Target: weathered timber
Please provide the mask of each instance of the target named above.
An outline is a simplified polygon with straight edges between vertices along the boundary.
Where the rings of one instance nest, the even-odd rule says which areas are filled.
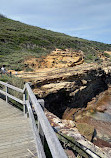
[[[29,119],[24,117],[23,112],[7,103],[4,101],[0,99],[0,158],[7,158],[5,157],[12,158],[26,158],[34,157],[31,153],[37,157],[37,153],[32,129],[30,125],[30,121]],[[30,151],[32,152],[29,152]]]
[[[28,107],[29,117],[31,121],[31,124],[33,129],[34,137],[36,143],[36,147],[38,152],[38,157],[41,158],[46,158],[43,148],[43,146],[40,138],[39,133],[37,129],[35,121],[31,107],[28,100],[27,102],[26,100],[27,109]]]
[[[6,103],[8,103],[8,95],[7,97],[8,91],[8,87],[6,85],[5,89],[6,87]]]
[[[4,86],[12,89],[21,93],[25,92],[24,91],[24,88],[23,90],[19,88],[9,84],[4,82],[0,81],[0,84],[4,85]]]
[[[16,97],[9,94],[8,93],[1,90],[0,89],[0,93],[4,94],[5,96],[6,94],[6,103],[7,101],[7,97],[8,97],[22,104],[23,104],[23,101],[17,98]]]
[[[64,134],[60,134],[60,133],[56,131],[59,139],[61,140],[59,141],[61,141],[68,147],[75,151],[80,155],[83,157],[88,158],[109,158],[105,155],[104,155],[101,153],[102,156],[99,155],[101,154],[97,155],[99,154],[95,152],[97,151],[93,152],[92,150],[76,141],[77,140],[73,140],[75,139]]]
[[[38,120],[38,131],[40,135],[42,142],[43,146],[44,144],[44,133],[41,126],[39,119]],[[42,99],[38,99],[38,101],[41,106],[44,112],[44,100]]]
[[[34,107],[36,113],[40,122],[41,126],[47,141],[49,147],[53,158],[67,158],[67,157],[58,139],[51,126],[50,125],[50,124],[47,119],[40,105],[32,91],[28,83],[26,83],[26,87],[31,100]]]
[[[25,114],[27,114],[27,111],[31,120],[32,127],[35,140],[36,152],[36,156],[37,154],[38,158],[44,158],[46,157],[44,152],[42,144],[44,140],[44,134],[51,152],[53,158],[67,158],[67,157],[58,139],[46,117],[43,111],[44,105],[44,100],[37,100],[30,87],[28,83],[26,84],[25,85],[23,90],[21,89],[4,82],[0,81],[0,85],[1,84],[5,86],[6,91],[0,90],[0,93],[6,96],[6,102],[8,102],[8,98],[10,98],[22,104],[23,106],[24,115]],[[12,110],[13,111],[10,111],[10,109],[6,104],[7,111],[6,108],[4,112],[1,110],[0,120],[3,121],[5,117],[6,119],[7,117],[7,121],[11,121],[13,118],[12,130],[10,130],[10,124],[7,124],[7,130],[8,130],[13,133],[14,131],[16,134],[16,130],[17,130],[18,132],[20,127],[22,131],[24,128],[24,124],[23,127],[18,123],[18,127],[17,129],[16,125],[16,122],[14,122],[14,118],[18,117],[18,111],[17,113]],[[18,92],[21,92],[23,95],[23,100],[21,100],[13,96],[8,93],[8,88],[10,88]],[[38,118],[38,129],[37,129],[32,111],[32,103],[33,105]],[[14,138],[18,140],[19,139],[19,135],[21,135],[21,132],[20,132]],[[28,101],[26,101],[26,90],[28,93]],[[34,155],[30,149],[27,149],[27,150],[30,154]],[[8,132],[4,130],[4,134]],[[11,112],[11,117],[10,115],[9,111],[10,112]],[[15,131],[14,128],[16,127],[16,129]],[[21,119],[21,123],[23,123],[22,121]],[[41,138],[40,140],[40,136],[42,136]],[[41,144],[41,140],[42,138],[42,142]],[[19,153],[18,157],[20,155]],[[12,156],[11,154],[10,157]],[[26,118],[25,116],[24,118]],[[6,144],[8,144],[7,142]],[[27,138],[26,139],[27,141]],[[27,155],[26,156],[27,158]]]

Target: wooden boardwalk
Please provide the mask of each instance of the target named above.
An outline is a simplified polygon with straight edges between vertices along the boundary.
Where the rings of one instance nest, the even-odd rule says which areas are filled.
[[[35,141],[34,140],[33,133],[30,122],[29,118],[25,118],[25,117],[23,114],[23,112],[7,103],[1,99],[0,100],[0,158],[32,158],[37,157]]]

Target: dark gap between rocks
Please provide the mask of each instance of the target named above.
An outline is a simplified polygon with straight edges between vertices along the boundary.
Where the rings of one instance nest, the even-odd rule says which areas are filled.
[[[64,113],[67,108],[71,109],[72,108],[83,108],[87,106],[87,103],[91,101],[93,97],[97,97],[95,96],[97,95],[104,91],[108,89],[108,86],[103,76],[99,77],[97,77],[96,80],[91,81],[83,90],[79,90],[75,95],[71,96],[70,95],[71,91],[67,91],[64,89],[59,90],[57,93],[53,93],[48,95],[44,98],[43,98],[45,101],[45,107],[46,109],[60,118],[62,118],[62,117]]]

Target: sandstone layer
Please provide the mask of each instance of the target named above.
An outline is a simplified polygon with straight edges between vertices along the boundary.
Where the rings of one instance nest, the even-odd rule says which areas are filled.
[[[18,76],[23,78],[32,84],[32,88],[37,98],[43,98],[45,101],[45,106],[47,110],[54,114],[63,120],[69,120],[76,121],[75,125],[78,127],[80,133],[79,134],[83,135],[88,139],[96,144],[101,147],[102,146],[97,144],[101,143],[106,144],[104,150],[110,154],[110,146],[109,142],[105,142],[110,140],[110,129],[111,123],[108,124],[101,121],[98,121],[91,117],[90,117],[93,113],[97,112],[104,112],[107,108],[107,102],[104,97],[107,90],[111,83],[111,64],[106,61],[100,64],[96,63],[83,63],[83,55],[80,51],[80,57],[78,58],[69,59],[72,62],[68,62],[69,55],[66,56],[65,52],[58,53],[60,56],[59,60],[67,61],[62,63],[57,61],[57,50],[56,52],[52,52],[52,54],[44,59],[41,63],[40,69],[38,63],[35,59],[27,60],[26,64],[30,65],[33,64],[34,72],[18,72]],[[95,142],[92,138],[92,134],[96,130],[96,139]],[[105,130],[101,132],[102,127],[103,129],[107,128],[107,132],[105,134]],[[64,133],[69,134],[71,129],[69,129]],[[54,118],[52,126],[57,122]],[[76,65],[76,59],[77,59],[77,64],[81,60],[81,64]],[[74,135],[75,129],[71,133],[71,135]],[[102,139],[104,134],[107,139]],[[80,127],[85,127],[82,131]],[[90,130],[87,130],[89,126]],[[70,56],[71,58],[71,54],[69,52]]]
[[[48,55],[46,57],[36,58],[27,59],[25,62],[25,65],[35,70],[35,69],[42,68],[42,69],[45,68],[58,68],[69,67],[73,67],[73,66],[82,64],[84,61],[84,55],[82,51],[76,52],[75,52],[70,49],[60,50],[62,49],[55,49],[57,50],[53,51]]]

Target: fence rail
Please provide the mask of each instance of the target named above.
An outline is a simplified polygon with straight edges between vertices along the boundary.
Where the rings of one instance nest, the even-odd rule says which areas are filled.
[[[43,100],[37,100],[37,99],[34,94],[28,82],[24,85],[24,89],[21,89],[4,82],[0,81],[0,84],[3,86],[5,86],[5,91],[1,90],[0,89],[0,93],[6,96],[6,102],[8,102],[8,98],[10,98],[22,104],[23,106],[23,110],[25,115],[29,114],[29,116],[33,130],[35,141],[38,157],[39,158],[46,158],[46,156],[44,150],[43,144],[43,139],[42,139],[44,136],[45,135],[46,140],[53,158],[67,158],[66,154],[59,141],[47,118],[44,113],[43,109],[40,104],[40,102],[43,103]],[[22,100],[8,93],[8,88],[9,88],[15,91],[19,92],[23,94],[23,96]],[[36,126],[36,125],[33,112],[32,111],[34,110],[37,116],[38,120],[38,126]],[[33,110],[31,109],[34,108]]]

